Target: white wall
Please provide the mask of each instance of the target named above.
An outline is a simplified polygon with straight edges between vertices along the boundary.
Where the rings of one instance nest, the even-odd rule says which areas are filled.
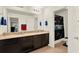
[[[0,14],[2,14],[2,7],[0,5]]]
[[[74,28],[73,27],[74,27],[75,24],[74,24],[74,21],[71,20],[74,20],[73,14],[74,15],[74,11],[75,11],[73,8],[70,7],[68,7],[68,52],[73,52],[73,50],[74,48],[73,47],[74,46],[74,43],[72,43],[73,42],[74,33],[73,32],[74,32]],[[74,25],[72,25],[73,23]],[[73,29],[72,29],[73,28]],[[73,46],[72,46],[73,45]]]

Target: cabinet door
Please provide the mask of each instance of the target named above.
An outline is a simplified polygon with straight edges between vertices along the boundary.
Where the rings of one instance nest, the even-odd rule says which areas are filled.
[[[3,42],[3,40],[0,40],[0,53],[4,52],[3,51],[4,40]]]
[[[33,49],[36,49],[41,47],[41,35],[35,35],[33,38]]]
[[[21,47],[21,51],[24,52],[28,52],[32,50],[32,37],[30,36],[28,37],[21,37],[19,43],[19,44]]]
[[[11,53],[18,52],[19,51],[18,47],[19,48],[17,44],[18,40],[17,42],[17,38],[12,38],[14,39],[8,39],[0,41],[0,52],[5,53]]]
[[[49,44],[49,34],[43,34],[41,35],[42,41],[42,46],[45,46]]]

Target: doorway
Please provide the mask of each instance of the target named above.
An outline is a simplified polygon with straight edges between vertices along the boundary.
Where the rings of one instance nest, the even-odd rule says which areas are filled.
[[[64,17],[60,15],[57,15],[56,13],[55,18],[55,41],[60,39],[63,38],[64,38],[64,33],[65,35],[64,30]]]
[[[64,44],[63,45],[67,46],[68,34],[68,10],[64,8],[65,9],[56,10],[54,14],[54,24],[55,28],[54,29],[55,33],[54,31],[55,39],[55,44],[59,43],[63,41],[67,42]]]

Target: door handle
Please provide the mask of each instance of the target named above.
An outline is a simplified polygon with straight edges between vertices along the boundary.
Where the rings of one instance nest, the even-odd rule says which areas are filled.
[[[74,39],[79,39],[78,37],[74,37]]]

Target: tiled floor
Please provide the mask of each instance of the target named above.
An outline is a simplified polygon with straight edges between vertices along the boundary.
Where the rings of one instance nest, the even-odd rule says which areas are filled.
[[[31,52],[32,53],[67,53],[67,47],[63,46],[63,42],[57,44],[56,43],[55,48],[52,48],[48,46],[41,48]]]

